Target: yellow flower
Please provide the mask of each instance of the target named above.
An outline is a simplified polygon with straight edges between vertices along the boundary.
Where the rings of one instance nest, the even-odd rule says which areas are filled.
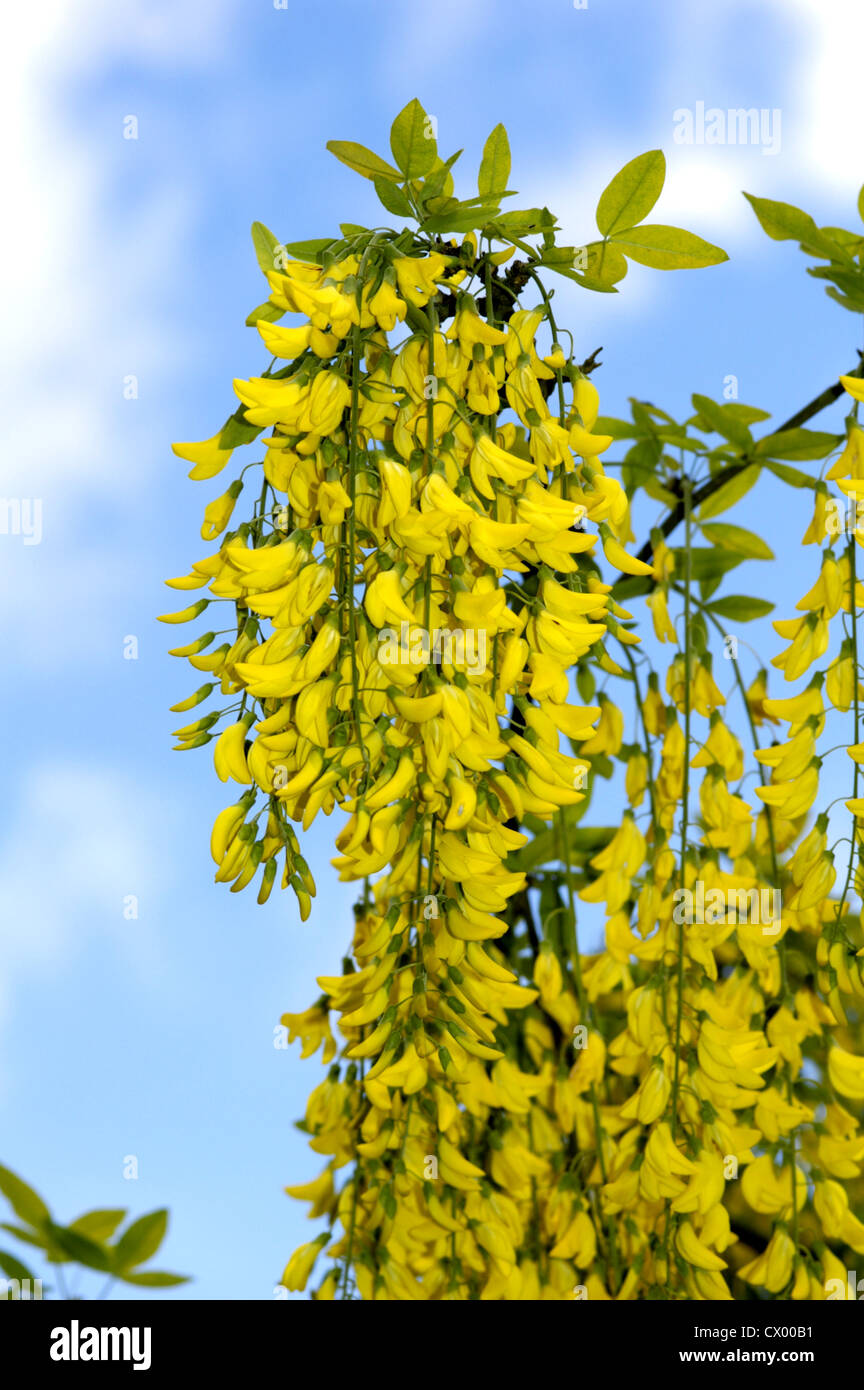
[[[294,1253],[286,1266],[282,1276],[281,1283],[283,1287],[292,1292],[303,1292],[322,1248],[329,1238],[325,1235],[312,1242],[301,1245]]]
[[[242,483],[236,482],[221,496],[205,506],[204,519],[201,529],[201,537],[206,541],[214,540],[227,526],[231,518],[237,498],[242,487]]]
[[[438,253],[433,253],[427,257],[420,258],[400,257],[393,261],[399,292],[403,299],[416,307],[423,307],[437,292],[436,281],[442,278],[448,264],[448,259]]]
[[[318,502],[322,521],[328,525],[340,525],[351,505],[350,497],[340,481],[328,481],[321,484],[318,495]]]

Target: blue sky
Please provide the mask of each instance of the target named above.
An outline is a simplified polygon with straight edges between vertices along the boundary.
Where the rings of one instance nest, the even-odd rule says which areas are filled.
[[[327,869],[334,826],[326,821],[307,838],[320,892],[311,921],[301,925],[286,895],[264,908],[212,885],[208,829],[226,797],[204,753],[172,754],[168,707],[190,689],[188,669],[166,655],[170,634],[153,616],[176,605],[160,584],[206,552],[197,531],[213,485],[190,484],[169,443],[209,436],[233,408],[230,379],[260,371],[265,359],[244,315],[265,296],[248,231],[256,218],[285,240],[331,233],[340,221],[381,220],[371,188],[324,151],[328,138],[356,138],[385,153],[391,118],[415,94],[437,119],[444,153],[465,146],[463,186],[470,193],[485,135],[501,119],[509,129],[521,206],[546,202],[560,215],[566,244],[590,240],[597,197],[613,172],[643,149],[665,148],[670,177],[654,219],[686,226],[727,248],[731,262],[714,270],[669,274],[634,267],[613,298],[559,285],[555,308],[586,354],[603,344],[602,411],[621,415],[631,394],[685,417],[694,390],[718,398],[729,373],[738,377],[740,399],[771,411],[777,423],[854,364],[860,326],[806,277],[798,249],[766,240],[739,190],[799,203],[823,225],[853,225],[862,169],[856,107],[863,18],[852,5],[783,0],[701,7],[684,0],[593,0],[582,10],[565,0],[440,0],[431,7],[390,0],[276,7],[268,0],[78,1],[49,0],[12,20],[12,66],[3,95],[8,168],[15,190],[2,231],[5,304],[3,497],[42,499],[42,543],[1,534],[4,782],[0,811],[0,1159],[39,1188],[65,1220],[94,1205],[171,1206],[173,1223],[160,1264],[196,1276],[185,1297],[271,1298],[287,1255],[314,1229],[281,1187],[314,1175],[318,1163],[293,1125],[321,1068],[272,1046],[280,1014],[312,1003],[315,975],[335,970],[350,938],[351,891]],[[744,505],[779,556],[768,577],[754,564],[735,572],[789,612],[816,574],[797,546],[810,511],[763,482]],[[675,144],[673,113],[698,104],[781,111],[781,149]],[[780,645],[769,626],[754,625],[746,635],[766,662]],[[138,117],[138,140],[122,139],[126,116]],[[138,1181],[123,1179],[126,1156],[138,1157]],[[138,638],[138,660],[123,659],[126,637]],[[126,896],[138,898],[138,919],[123,917]],[[126,378],[137,378],[137,399],[123,398]],[[841,428],[838,407],[817,423]]]

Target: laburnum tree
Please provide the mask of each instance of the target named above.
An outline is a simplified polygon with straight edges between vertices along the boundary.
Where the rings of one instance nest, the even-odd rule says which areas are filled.
[[[212,827],[216,880],[267,899],[278,878],[308,918],[316,890],[300,842],[318,816],[336,812],[334,872],[359,886],[350,945],[340,972],[319,979],[315,1001],[282,1023],[324,1070],[302,1120],[321,1175],[287,1191],[309,1204],[318,1233],[289,1258],[283,1285],[322,1300],[817,1299],[847,1296],[847,1272],[864,1252],[861,859],[864,826],[857,559],[854,499],[864,484],[864,435],[856,420],[864,386],[855,360],[789,422],[767,432],[765,410],[697,395],[688,420],[634,399],[630,421],[600,417],[594,354],[556,319],[548,275],[613,294],[632,261],[663,270],[717,265],[726,254],[687,231],[648,222],[666,172],[659,150],[636,157],[610,182],[597,207],[598,238],[578,248],[558,245],[556,218],[546,207],[504,211],[511,166],[507,133],[499,124],[485,144],[475,196],[456,198],[452,158],[439,156],[433,122],[415,100],[394,121],[391,162],[352,142],[331,142],[332,153],[370,181],[398,229],[342,225],[339,236],[285,245],[257,222],[252,235],[270,296],[248,318],[271,358],[260,376],[233,382],[240,405],[211,439],[173,446],[202,481],[245,459],[233,483],[206,508],[202,536],[216,548],[171,587],[209,593],[163,621],[182,624],[207,613],[209,632],[176,649],[208,682],[172,708],[192,717],[176,734],[181,750],[212,745],[217,776],[243,789]],[[814,509],[801,520],[806,590],[779,619],[771,675],[737,650],[742,625],[771,611],[771,603],[720,588],[743,559],[773,557],[757,533],[721,519],[764,475]],[[767,234],[797,241],[845,309],[864,311],[864,233],[819,227],[803,211],[752,197]],[[840,825],[819,796],[823,759],[849,756],[847,820]],[[850,413],[842,437],[804,425],[845,391]],[[602,943],[586,951],[585,923],[603,919]],[[250,484],[256,501],[237,523],[239,496]]]

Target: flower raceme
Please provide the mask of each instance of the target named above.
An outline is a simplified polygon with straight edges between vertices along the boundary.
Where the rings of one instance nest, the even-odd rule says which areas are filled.
[[[452,1300],[727,1298],[748,1288],[795,1298],[821,1297],[835,1248],[863,1248],[853,1189],[864,1165],[862,1064],[848,1031],[864,1000],[864,966],[850,924],[823,816],[807,825],[818,795],[825,692],[834,710],[855,710],[853,842],[859,844],[857,648],[848,636],[836,660],[800,694],[770,698],[764,671],[745,693],[750,729],[777,729],[776,742],[755,749],[756,789],[709,651],[671,616],[687,572],[680,555],[658,542],[650,565],[632,556],[629,494],[601,462],[611,444],[593,383],[561,346],[547,291],[530,271],[540,302],[523,306],[491,243],[348,230],[345,239],[266,268],[269,297],[254,323],[272,362],[262,375],[233,383],[240,409],[217,436],[174,448],[197,480],[211,480],[264,431],[261,453],[206,509],[202,536],[219,546],[171,586],[208,593],[163,621],[206,619],[213,630],[173,650],[208,679],[173,709],[187,715],[218,692],[228,704],[176,730],[179,750],[212,745],[216,774],[241,792],[217,817],[210,840],[217,880],[266,901],[280,873],[307,919],[315,889],[300,839],[319,818],[339,812],[333,868],[360,888],[349,955],[307,1010],[283,1016],[286,1037],[327,1067],[300,1123],[323,1166],[317,1178],[287,1189],[325,1229],[291,1256],[282,1283],[319,1299]],[[860,606],[854,565],[827,546],[817,582],[776,630],[788,647],[772,664],[791,682],[828,656],[832,623]],[[594,838],[579,825],[595,776],[620,764],[629,809]],[[640,687],[641,654],[625,592],[645,593],[655,638],[673,647],[663,690],[658,672]],[[605,916],[604,943],[591,955],[579,950],[578,905]],[[732,905],[770,892],[783,906],[766,927]],[[251,517],[236,525],[236,504],[250,468],[260,468],[260,494]],[[684,891],[722,905],[683,921],[675,906]],[[624,742],[632,723],[608,682],[635,696],[640,742]],[[823,1105],[803,1081],[804,1061],[831,1086]],[[813,974],[795,972],[790,940],[813,952]]]
[[[470,1105],[525,1117],[541,1084],[496,1046],[496,1028],[535,1000],[492,943],[507,929],[500,915],[526,881],[505,862],[528,838],[510,826],[530,814],[546,820],[581,800],[586,763],[560,746],[588,741],[599,750],[620,744],[620,714],[610,705],[582,708],[569,702],[568,672],[606,637],[608,590],[589,558],[598,541],[622,571],[630,565],[612,528],[626,518],[626,497],[603,473],[598,454],[612,441],[588,433],[573,395],[561,422],[552,421],[543,389],[557,374],[540,362],[534,343],[545,311],[515,312],[506,326],[491,325],[463,295],[446,336],[430,314],[425,329],[392,344],[386,335],[435,295],[454,258],[435,255],[391,262],[396,278],[387,297],[360,290],[356,256],[327,270],[296,262],[270,277],[272,303],[309,316],[297,330],[257,325],[269,351],[292,362],[290,373],[235,382],[246,422],[266,429],[263,498],[274,498],[175,587],[202,587],[236,611],[236,638],[205,655],[213,640],[180,651],[240,703],[220,735],[204,720],[179,731],[181,749],[213,741],[216,773],[248,790],[218,817],[211,844],[218,879],[238,890],[260,877],[259,901],[271,891],[278,856],[306,914],[313,886],[294,831],[339,806],[349,817],[336,839],[339,876],[367,884],[353,943],[353,973],[320,981],[326,1005],[285,1020],[308,1044],[334,1055],[327,1015],[339,1014],[352,1086],[333,1080],[326,1105],[306,1114],[315,1149],[356,1167],[340,1201],[358,1205],[361,1255],[375,1230],[381,1202],[422,1215],[431,1245],[456,1226],[458,1259],[514,1291],[524,1216],[515,1203],[502,1214],[485,1191],[486,1172],[462,1156]],[[439,628],[480,637],[491,657],[480,670],[449,652],[438,662],[411,654],[414,635]],[[475,1195],[467,1211],[426,1215],[421,1185],[426,1154],[434,1155],[454,1192]],[[216,440],[174,449],[209,475],[231,458]],[[417,1282],[407,1252],[404,1270],[395,1257],[381,1274],[392,1294]],[[520,1121],[521,1144],[500,1161],[538,1168]],[[524,424],[496,424],[502,392]],[[208,534],[231,515],[221,500],[207,509]],[[285,1275],[295,1287],[311,1257],[308,1246]],[[407,639],[394,653],[380,638],[393,627]],[[573,430],[586,454],[570,450]]]

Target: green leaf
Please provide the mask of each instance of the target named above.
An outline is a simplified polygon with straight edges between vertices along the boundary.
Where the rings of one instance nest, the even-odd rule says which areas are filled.
[[[518,235],[524,235],[543,230],[552,230],[555,225],[555,220],[546,208],[533,208],[522,210],[513,210],[499,215],[496,219],[496,224],[506,230],[514,232]]]
[[[864,186],[862,186],[858,196],[857,205],[859,216],[864,223]]]
[[[254,221],[251,228],[252,240],[259,266],[265,274],[280,269],[283,249],[281,244],[271,231],[262,223]]]
[[[764,231],[774,240],[794,240],[799,242],[803,248],[818,251],[832,260],[837,251],[844,255],[843,248],[819,230],[811,216],[795,206],[782,202],[756,197],[745,192],[744,196],[748,199]]]
[[[699,521],[705,521],[721,514],[729,509],[750,491],[757,480],[760,472],[759,465],[751,465],[743,469],[723,484],[708,498],[701,505],[698,515]]]
[[[561,839],[557,826],[553,825],[534,837],[527,845],[512,854],[506,862],[518,872],[527,872],[542,865],[559,861],[561,853]],[[573,824],[572,810],[579,808],[567,808],[572,813],[566,817],[567,827],[567,842],[572,863],[586,860],[606,845],[614,833],[614,827],[585,827]]]
[[[602,293],[617,294],[618,290],[614,284],[584,275],[563,265],[553,263],[548,266],[554,273],[559,274],[592,291]]]
[[[734,413],[727,411],[726,407],[703,395],[694,392],[691,398],[694,406],[702,420],[708,426],[710,431],[719,434],[741,450],[748,451],[753,448],[753,439],[749,429]]]
[[[843,307],[851,312],[860,313],[864,307],[864,296],[857,296],[853,299],[843,295],[839,291],[832,287],[828,287],[825,294]]]
[[[551,267],[566,266],[573,266],[578,248],[571,246],[561,246],[553,244],[543,246],[538,264]],[[597,242],[596,246],[602,246],[604,243]],[[579,248],[580,252],[588,248]]]
[[[411,206],[405,194],[397,185],[382,177],[375,177],[374,182],[375,190],[379,200],[387,211],[398,217],[410,218],[414,216]]]
[[[815,491],[817,486],[817,480],[805,473],[788,465],[771,460],[765,460],[765,466],[770,472],[793,487],[800,488],[809,488]]]
[[[775,559],[774,553],[762,538],[747,529],[728,523],[716,522],[702,525],[702,530],[705,537],[721,548],[734,551],[748,558],[767,560]]]
[[[594,432],[611,435],[614,440],[627,440],[636,438],[640,431],[630,422],[621,420],[614,417],[598,416],[594,426]]]
[[[0,1251],[0,1268],[7,1279],[22,1281],[28,1280],[32,1282],[36,1277],[25,1265],[9,1252]]]
[[[852,232],[846,229],[831,226],[827,226],[820,229],[824,235],[828,236],[853,254],[857,254],[862,248],[864,241],[862,234]]]
[[[590,704],[596,690],[596,679],[594,673],[589,666],[583,664],[578,667],[576,678],[577,688],[584,703]]]
[[[765,437],[756,443],[755,452],[756,456],[804,461],[820,459],[826,456],[836,447],[841,437],[835,434],[798,428],[791,430],[785,430]]]
[[[69,1225],[68,1230],[78,1233],[98,1242],[108,1240],[127,1215],[126,1209],[97,1209],[84,1214]]]
[[[623,228],[632,228],[650,213],[661,193],[665,181],[666,165],[662,150],[652,150],[633,159],[616,174],[602,194],[596,208],[596,223],[601,235],[607,238]]]
[[[430,217],[441,216],[460,207],[460,201],[451,195],[439,194],[425,199],[423,204],[426,215]]]
[[[245,408],[241,405],[238,409],[226,422],[221,431],[218,443],[220,448],[225,449],[240,447],[254,440],[262,431],[264,427],[251,425],[245,421]]]
[[[720,577],[741,563],[746,557],[740,554],[713,547],[709,548],[693,547],[690,553],[691,574],[693,579],[699,581],[708,580]],[[685,550],[679,548],[674,550],[676,561],[676,577],[680,577],[683,583],[683,577],[686,573],[687,561]]]
[[[30,1226],[36,1228],[44,1227],[50,1220],[50,1211],[40,1196],[19,1177],[8,1169],[0,1165],[0,1190],[7,1199],[18,1217]]]
[[[736,621],[746,622],[757,618],[766,616],[774,610],[775,605],[764,600],[742,595],[729,595],[713,601],[707,605],[709,611],[720,617]]]
[[[118,1271],[133,1268],[147,1260],[157,1251],[163,1240],[167,1230],[168,1210],[160,1209],[144,1216],[135,1221],[124,1233],[113,1250],[113,1266]]]
[[[506,190],[511,168],[511,156],[509,142],[506,130],[503,124],[499,123],[490,134],[485,143],[478,177],[478,193],[483,196],[490,195],[498,198]]]
[[[259,320],[263,320],[267,322],[276,322],[284,316],[286,310],[280,308],[269,301],[265,301],[250,313],[245,320],[246,326],[254,327]]]
[[[769,418],[771,413],[736,401],[730,401],[722,403],[724,414],[747,425],[763,422]]]
[[[286,243],[282,247],[282,252],[289,257],[312,262],[317,260],[321,252],[336,244],[336,238],[325,238],[309,239]]]
[[[371,180],[378,176],[397,182],[400,182],[400,171],[363,145],[352,141],[327,141],[326,148],[339,160],[354,171]]]
[[[815,266],[807,268],[807,273],[814,278],[832,281],[834,286],[845,294],[849,301],[860,304],[864,298],[864,275],[860,272],[841,269],[833,263],[828,266]],[[826,289],[826,293],[831,294],[831,290]]]
[[[647,491],[660,481],[656,476],[657,469],[662,453],[662,444],[654,437],[640,440],[628,450],[622,462],[622,480],[627,488],[643,487]],[[656,497],[656,491],[650,490],[649,495]]]
[[[579,257],[578,269],[588,277],[602,284],[615,284],[626,276],[628,269],[627,261],[624,255],[607,241],[596,241],[578,249],[584,254]]]
[[[0,1223],[0,1227],[13,1235],[19,1240],[47,1252],[51,1247],[51,1242],[46,1235],[15,1226],[9,1223]]]
[[[454,200],[455,204],[452,210],[424,218],[422,225],[423,230],[433,232],[464,232],[484,228],[497,212],[497,205],[487,205],[483,207],[471,206]]]
[[[432,169],[422,182],[421,196],[424,203],[428,200],[441,195],[449,197],[453,194],[454,182],[451,170],[456,161],[461,157],[463,150],[458,150],[445,161],[438,157]]]
[[[744,192],[744,196],[750,203],[764,231],[771,239],[805,241],[818,232],[815,222],[811,216],[793,205],[783,202],[757,197]]]
[[[614,596],[616,600],[620,598],[624,600],[645,595],[653,591],[654,585],[653,579],[649,576],[627,576],[616,581],[613,587]]]
[[[390,146],[396,163],[406,178],[411,179],[420,178],[431,171],[437,160],[437,143],[431,132],[431,122],[419,101],[415,98],[406,105],[393,122],[390,135]]]
[[[176,1286],[190,1281],[189,1276],[183,1276],[161,1271],[144,1271],[138,1273],[126,1272],[118,1275],[124,1282],[138,1286],[159,1288]]]
[[[102,1272],[108,1272],[111,1268],[111,1260],[108,1251],[96,1241],[69,1228],[51,1224],[49,1230],[54,1243],[66,1258],[89,1268]]]
[[[670,226],[649,224],[644,226],[631,228],[614,235],[611,239],[629,258],[647,266],[665,270],[703,267],[720,263],[728,260],[727,253],[692,233]]]

